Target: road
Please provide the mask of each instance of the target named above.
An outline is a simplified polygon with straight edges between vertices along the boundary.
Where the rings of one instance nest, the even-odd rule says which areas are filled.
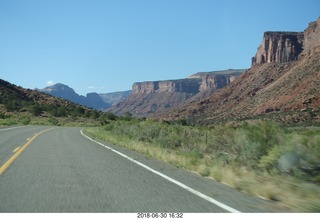
[[[179,169],[160,161],[149,159],[137,153],[113,145],[109,146],[105,143],[97,143],[81,134],[82,128],[29,126],[0,130],[0,166],[2,170],[0,177],[0,212],[130,212],[191,212],[198,213],[205,212],[209,213],[218,212],[280,212],[284,210],[274,203],[244,194],[222,184],[190,172]],[[16,156],[9,165],[7,161]]]

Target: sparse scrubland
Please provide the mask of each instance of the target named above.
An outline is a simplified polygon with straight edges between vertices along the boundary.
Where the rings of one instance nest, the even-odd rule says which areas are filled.
[[[55,105],[45,104],[39,104],[32,101],[28,102],[18,101],[20,102],[12,101],[5,101],[3,105],[1,105],[1,97],[0,100],[0,127],[3,127],[15,125],[43,125],[66,126],[96,126],[100,125],[99,117],[103,118],[104,113],[90,109],[86,109],[83,107],[72,104],[68,106],[61,105],[59,104]]]
[[[261,120],[251,120],[234,123],[222,124],[203,127],[199,126],[187,126],[183,124],[173,124],[149,120],[132,118],[128,115],[120,118],[112,117],[110,113],[102,126],[87,128],[86,132],[92,137],[142,153],[148,157],[158,159],[199,174],[205,177],[209,177],[242,191],[263,198],[279,202],[298,212],[320,212],[320,197],[320,127],[286,127],[271,121]]]
[[[78,105],[60,98],[56,98],[52,96],[32,90],[24,89],[15,85],[0,79],[0,127],[14,125],[64,125],[83,126],[100,125],[99,118],[103,118],[104,114],[100,111]]]
[[[111,113],[104,113],[83,107],[48,96],[43,96],[32,91],[27,92],[12,85],[8,85],[11,90],[2,89],[0,100],[0,127],[16,125],[43,125],[66,126],[80,126],[87,127],[86,132],[95,138],[140,152],[151,158],[162,160],[181,168],[196,172],[205,177],[209,177],[247,193],[269,199],[285,205],[298,212],[320,212],[320,162],[320,127],[315,123],[311,122],[295,127],[284,126],[271,121],[266,117],[257,117],[241,121],[227,121],[207,126],[195,126],[187,125],[190,121],[182,120],[175,122],[160,122],[148,119],[134,119],[129,112],[120,117],[118,117]]]
[[[86,126],[84,127],[93,126],[100,126],[99,118],[99,114],[97,114],[93,111],[89,112],[85,115],[71,115],[69,110],[65,115],[61,116],[54,116],[46,112],[42,112],[42,116],[36,116],[29,112],[9,112],[2,113],[0,105],[0,127],[4,127],[16,125],[40,125],[63,126]]]
[[[180,168],[195,172],[203,176],[208,177],[250,194],[275,201],[288,207],[297,212],[320,212],[320,128],[316,123],[310,123],[306,126],[285,126],[265,118],[249,119],[245,121],[229,122],[204,126],[195,126],[187,125],[187,121],[183,120],[176,122],[161,122],[148,119],[137,119],[132,117],[130,112],[119,118],[111,113],[103,113],[92,110],[86,110],[76,106],[54,106],[29,103],[20,104],[8,109],[6,105],[0,106],[0,127],[16,125],[43,125],[66,126],[80,126],[87,127],[86,132],[92,137],[142,153],[147,157],[161,160]]]

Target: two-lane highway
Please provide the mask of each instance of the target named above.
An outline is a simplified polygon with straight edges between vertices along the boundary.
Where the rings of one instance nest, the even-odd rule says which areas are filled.
[[[29,142],[28,146],[6,169],[0,176],[0,212],[238,212],[278,212],[282,210],[273,203],[243,194],[224,185],[202,177],[192,173],[175,168],[165,163],[148,159],[141,155],[115,146],[108,147],[103,144],[99,144],[87,138],[81,134],[81,128],[56,127],[52,128],[27,126],[13,129],[0,130],[0,167],[4,165],[18,150]],[[207,199],[206,197],[217,202],[217,204]]]

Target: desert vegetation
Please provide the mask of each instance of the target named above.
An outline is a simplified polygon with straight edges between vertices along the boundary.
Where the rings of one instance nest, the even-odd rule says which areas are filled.
[[[105,113],[86,108],[76,104],[32,91],[25,91],[18,87],[8,84],[0,90],[0,127],[15,125],[33,125],[78,126],[89,127],[85,130],[92,137],[137,151],[150,158],[157,159],[213,179],[245,192],[267,199],[273,200],[285,205],[296,211],[316,212],[320,211],[319,199],[320,195],[320,129],[318,123],[308,121],[314,121],[312,116],[307,122],[301,123],[301,115],[289,122],[276,118],[286,118],[292,115],[273,113],[259,117],[245,118],[236,121],[227,120],[207,125],[193,125],[192,120],[182,120],[168,122],[133,118],[130,113],[126,113],[122,116],[117,116],[111,113]],[[307,111],[302,113],[311,113]]]
[[[99,125],[99,118],[104,116],[102,112],[98,111],[75,104],[68,101],[30,90],[26,90],[3,81],[1,85],[5,85],[0,91],[0,126],[21,125],[64,125],[82,125],[86,126],[95,125]]]
[[[143,119],[134,119],[128,114],[122,117],[116,117],[110,114],[104,118],[104,124],[99,127],[86,128],[86,132],[94,138],[131,149],[144,154],[148,157],[162,160],[181,168],[196,172],[205,177],[209,177],[245,192],[267,199],[276,201],[287,206],[296,211],[319,212],[320,207],[319,203],[320,191],[319,187],[320,181],[320,129],[316,127],[287,127],[271,121],[253,120],[208,126],[188,126],[183,122],[173,124]]]

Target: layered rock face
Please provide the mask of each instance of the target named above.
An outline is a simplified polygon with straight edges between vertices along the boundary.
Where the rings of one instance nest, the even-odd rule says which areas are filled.
[[[320,46],[320,27],[319,29],[320,21],[320,16],[317,21],[309,23],[308,28],[303,32],[265,32],[263,38],[262,43],[259,47],[255,57],[252,58],[252,67],[256,64],[271,63],[282,63],[292,61],[296,61],[303,55],[309,55],[312,49]]]
[[[212,92],[229,84],[237,76],[244,72],[246,70],[233,70],[231,69],[226,71],[206,72],[201,72],[184,79],[161,81],[137,82],[133,84],[132,93],[125,101],[117,104],[109,110],[114,113],[120,115],[126,112],[130,112],[132,115],[140,117],[147,116],[156,112],[171,108],[174,108],[183,104],[195,97],[204,92]]]
[[[308,28],[304,31],[304,49],[303,53],[307,55],[309,55],[312,49],[316,48],[316,47],[320,46],[320,16],[317,21],[309,23],[309,24]]]
[[[206,76],[202,78],[202,82],[200,87],[200,91],[203,91],[209,89],[214,89],[214,90],[222,88],[232,82],[236,77],[237,76],[229,75],[206,75]]]
[[[161,81],[139,82],[134,83],[132,89],[133,94],[139,94],[137,93],[143,94],[152,93],[175,92],[183,92],[195,94],[204,91],[208,89],[213,89],[213,90],[222,88],[232,82],[235,78],[247,70],[245,69],[229,69],[229,70],[206,72],[200,72],[190,76],[190,77],[184,79],[172,80]]]
[[[173,80],[164,81],[144,82],[138,82],[134,83],[132,89],[134,94],[141,93],[141,94],[150,93],[174,92],[198,93],[203,79],[197,78],[193,79],[189,79]]]
[[[298,60],[300,53],[301,55],[303,45],[304,37],[304,32],[265,32],[264,34],[262,43],[258,49],[256,56],[252,58],[252,65],[259,64],[276,62],[277,63],[281,63],[290,61],[294,61]]]

